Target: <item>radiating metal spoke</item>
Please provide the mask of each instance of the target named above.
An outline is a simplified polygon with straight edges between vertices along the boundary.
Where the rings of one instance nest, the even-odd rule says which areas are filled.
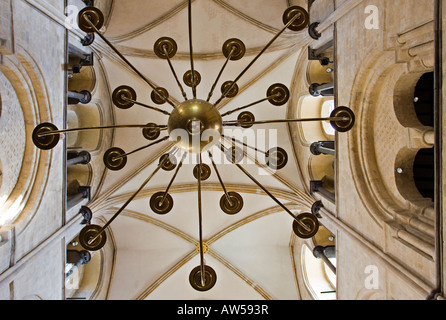
[[[164,193],[162,200],[160,201],[160,205],[164,204],[165,201],[168,193],[177,176],[179,172],[179,171],[183,165],[183,163],[187,155],[187,153],[184,153],[182,158],[176,169],[176,170],[173,176]]]
[[[209,150],[208,153],[211,160],[213,167],[217,175],[219,181],[223,190],[227,200],[230,206],[234,205],[232,203],[229,195],[226,188],[220,175],[217,167],[214,161],[212,153]]]
[[[157,126],[145,124],[146,125],[125,125],[103,126],[93,127],[75,128],[71,129],[57,130],[40,133],[36,136],[41,137],[50,136],[59,134],[64,133],[77,132],[93,130],[111,129],[132,128],[158,128],[161,130],[167,130],[167,125],[157,125]]]
[[[253,147],[239,140],[234,138],[235,137],[227,137],[224,135],[221,136],[226,140],[227,139],[231,139],[233,141],[243,145],[255,151],[266,155],[267,153],[267,152],[260,150],[255,147]]]
[[[300,17],[300,14],[296,14],[284,27],[283,29],[279,31],[261,51],[248,65],[237,77],[228,88],[222,95],[215,103],[214,106],[216,107],[227,95],[237,83],[243,76],[251,67],[264,53],[277,39],[294,21]]]
[[[280,96],[280,94],[274,94],[276,95],[272,95],[257,101],[242,107],[237,108],[227,112],[221,115],[223,117],[227,116],[234,113],[248,108],[261,103],[270,99]]]
[[[189,37],[190,57],[192,76],[192,84],[193,98],[195,99],[197,98],[196,87],[196,78],[194,66],[193,49],[192,28],[192,0],[188,0],[188,17]]]
[[[121,155],[122,156],[113,157],[112,160],[115,161],[133,154],[146,149],[150,147],[165,141],[169,139],[169,136],[167,136],[165,137],[147,145],[134,150],[128,153]]]
[[[168,54],[166,46],[164,44],[163,49],[164,52],[170,68],[173,74],[179,88],[183,96],[186,101],[188,100],[187,95],[176,73],[172,63]]]
[[[199,222],[199,235],[200,257],[201,279],[201,284],[204,288],[205,284],[205,273],[204,258],[203,245],[202,214],[202,208],[201,187],[201,182],[202,162],[201,153],[197,156],[198,160],[198,172],[197,176],[198,184],[198,200]]]
[[[164,96],[164,95],[156,90],[157,88],[154,84],[141,73],[124,55],[120,53],[117,49],[97,28],[90,20],[88,17],[84,17],[86,21],[90,26],[101,38],[129,67],[148,84],[160,98],[164,100],[175,108],[176,107],[174,103],[169,99],[169,97]]]
[[[307,231],[311,231],[311,229],[301,221],[287,208],[270,192],[245,169],[239,164],[235,163],[234,163],[240,170],[258,186],[280,206],[296,221],[299,225]],[[222,144],[220,144],[220,147],[223,153],[226,153],[226,147]]]
[[[146,108],[159,112],[169,116],[172,114],[166,111],[149,105],[136,101],[132,99],[130,99],[124,96],[121,96],[122,99],[129,102],[133,103]]]
[[[98,237],[100,237],[106,229],[122,212],[135,198],[142,190],[152,179],[156,174],[168,160],[169,158],[170,157],[165,157],[159,164],[152,174],[148,177],[138,189],[125,203],[113,216],[98,232],[95,236],[87,242],[90,244],[94,243]],[[172,156],[179,150],[176,147],[170,152]]]
[[[234,46],[227,58],[226,61],[222,67],[213,85],[212,86],[210,91],[208,95],[207,102],[209,102],[218,83],[227,65],[232,57],[232,56],[236,49]]]
[[[348,117],[330,117],[328,118],[318,118],[296,119],[287,119],[271,120],[261,121],[247,122],[236,120],[223,122],[223,126],[232,126],[253,125],[265,124],[282,123],[291,123],[304,122],[325,121],[348,121],[352,119]]]

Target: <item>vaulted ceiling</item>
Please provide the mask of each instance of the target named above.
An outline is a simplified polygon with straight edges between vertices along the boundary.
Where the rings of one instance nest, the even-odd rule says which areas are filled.
[[[293,245],[296,239],[292,231],[292,218],[233,164],[217,165],[227,190],[239,192],[245,201],[241,213],[233,216],[227,215],[220,209],[219,202],[223,192],[214,169],[209,179],[203,182],[203,237],[209,248],[204,260],[217,272],[217,284],[208,292],[197,292],[189,285],[189,272],[200,264],[200,257],[196,249],[198,242],[198,209],[197,182],[192,173],[195,164],[184,164],[169,191],[174,200],[173,210],[165,216],[156,215],[150,208],[149,199],[154,192],[165,190],[174,173],[161,170],[111,226],[116,252],[115,263],[109,291],[109,299],[299,299],[296,277],[301,262],[294,260]],[[220,97],[220,83],[235,78],[283,26],[282,15],[291,2],[284,0],[194,0],[192,6],[195,69],[201,74],[202,80],[197,89],[197,97],[205,100],[225,60],[221,50],[223,43],[230,38],[238,38],[245,43],[248,52],[243,59],[229,63],[210,102]],[[155,40],[165,36],[173,38],[178,43],[178,54],[171,60],[180,79],[190,69],[187,4],[185,0],[128,0],[114,1],[109,15],[105,34],[145,76],[158,86],[166,88],[175,101],[182,101],[182,96],[166,60],[159,59],[152,51]],[[281,83],[292,89],[296,74],[303,66],[297,63],[309,40],[306,30],[297,32],[287,30],[239,81],[240,93],[233,99],[225,99],[218,108],[223,112],[243,106],[266,97],[266,91],[272,84]],[[128,157],[127,166],[119,172],[108,171],[99,193],[91,205],[97,215],[103,214],[106,219],[110,218],[157,167],[160,156],[171,150],[173,144],[167,141]],[[258,130],[277,129],[277,142],[262,149],[280,146],[287,151],[290,160],[285,168],[275,173],[261,169],[265,162],[261,154],[256,163],[242,165],[281,201],[296,213],[307,210],[311,199],[304,191],[289,128],[286,124],[256,126]],[[136,75],[115,60],[104,57],[103,61],[111,91],[122,84],[132,86],[138,94],[138,101],[153,105],[150,96],[152,89]],[[129,110],[114,108],[116,124],[149,123],[167,124],[167,116],[135,105]],[[137,129],[116,130],[113,145],[129,152],[149,143]],[[250,108],[257,120],[286,119],[288,110],[295,101],[291,99],[288,105],[277,107],[267,101]],[[171,112],[172,107],[167,103],[158,107]],[[204,155],[203,161],[212,167],[208,157]],[[224,119],[229,120],[237,119],[237,113]],[[215,150],[214,156],[220,159],[220,150]],[[188,97],[192,96],[190,88],[185,87]]]

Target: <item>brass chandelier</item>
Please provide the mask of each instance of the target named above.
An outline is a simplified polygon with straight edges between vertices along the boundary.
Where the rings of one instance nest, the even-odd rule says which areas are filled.
[[[166,89],[157,87],[131,64],[100,31],[104,24],[104,17],[101,11],[94,7],[86,7],[78,13],[78,27],[89,35],[96,34],[142,79],[152,88],[151,99],[156,105],[169,104],[174,109],[170,112],[137,101],[137,95],[134,89],[128,86],[119,86],[112,94],[112,101],[119,109],[129,109],[135,104],[169,116],[168,124],[141,124],[108,126],[68,129],[60,130],[52,123],[42,123],[35,128],[32,137],[34,143],[40,150],[50,150],[56,147],[62,134],[79,131],[128,128],[140,128],[145,138],[153,142],[128,153],[119,148],[112,148],[105,152],[103,159],[105,166],[110,170],[117,171],[123,169],[127,162],[127,156],[168,140],[175,142],[173,149],[161,157],[157,167],[138,189],[110,219],[103,227],[89,223],[79,233],[79,242],[84,249],[91,251],[101,250],[107,241],[105,231],[160,170],[175,171],[165,191],[153,194],[149,202],[153,212],[160,215],[168,214],[173,209],[173,200],[169,191],[187,155],[196,156],[197,164],[194,168],[193,173],[198,182],[199,241],[200,265],[192,270],[189,277],[189,282],[194,289],[200,291],[210,290],[216,284],[217,276],[213,268],[205,264],[202,231],[202,207],[201,184],[211,175],[211,168],[202,162],[202,154],[207,152],[224,193],[220,201],[220,209],[227,214],[234,215],[243,209],[243,198],[239,193],[227,191],[213,157],[213,150],[218,149],[240,170],[293,218],[292,229],[299,238],[308,239],[314,236],[319,230],[319,222],[315,215],[308,213],[296,215],[289,210],[240,164],[244,156],[243,152],[236,144],[242,145],[264,154],[267,166],[274,170],[280,170],[286,166],[288,159],[286,151],[278,147],[264,152],[232,137],[226,137],[223,133],[223,127],[238,127],[245,129],[264,124],[315,121],[329,121],[334,129],[339,132],[348,132],[355,124],[355,115],[348,107],[337,107],[328,118],[291,119],[256,121],[253,113],[245,110],[262,102],[269,101],[272,105],[279,106],[285,105],[289,101],[290,93],[287,87],[282,84],[274,84],[268,89],[266,97],[248,105],[220,114],[217,107],[224,99],[234,98],[239,90],[237,83],[259,58],[285,30],[302,31],[309,25],[309,14],[304,8],[297,6],[288,7],[283,16],[284,26],[233,81],[224,82],[221,87],[221,95],[213,104],[210,101],[228,62],[242,59],[246,51],[245,45],[241,40],[234,38],[228,40],[223,44],[222,51],[226,59],[205,101],[197,98],[197,87],[201,80],[201,75],[195,70],[192,33],[192,4],[188,0],[188,28],[191,70],[187,71],[183,78],[184,84],[192,89],[193,98],[189,99],[171,61],[177,51],[177,43],[172,39],[164,36],[155,42],[154,51],[159,58],[167,61],[184,100],[177,104],[172,101]],[[242,111],[235,121],[223,121],[224,117]],[[161,131],[167,131],[168,135],[160,139]],[[224,141],[231,142],[232,148],[225,147]],[[177,161],[176,154],[182,152],[181,161]]]

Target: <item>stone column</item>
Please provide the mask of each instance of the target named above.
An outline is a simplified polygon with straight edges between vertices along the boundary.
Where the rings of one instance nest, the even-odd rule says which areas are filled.
[[[90,200],[90,191],[91,191],[90,187],[86,187],[82,186],[78,188],[78,193],[71,195],[68,196],[67,205],[68,209],[73,207],[83,200],[86,199]]]
[[[329,155],[335,155],[335,141],[318,141],[320,142],[315,142],[311,145],[310,150],[312,154],[317,156],[318,155],[324,154]]]
[[[334,246],[322,247],[323,246],[318,246],[314,248],[313,253],[314,256],[319,259],[322,259],[332,271],[336,274],[336,268],[329,259],[330,258],[336,258],[336,247]]]
[[[73,267],[66,273],[66,277],[70,277],[73,273],[79,266],[87,264],[91,261],[91,254],[87,251],[82,251],[68,250],[67,253],[67,263],[72,263]]]
[[[312,205],[311,212],[314,215],[318,218],[322,218],[321,213],[320,215],[320,211],[323,207],[324,208],[322,201],[317,201]]]
[[[72,69],[73,73],[80,73],[82,67],[85,66],[93,66],[94,64],[94,54],[92,53],[86,53],[74,46],[70,44],[68,49],[70,57],[75,57],[79,59],[79,61],[77,64],[73,65]],[[85,41],[83,42],[90,41],[91,37],[86,37]]]
[[[319,193],[333,202],[335,202],[336,199],[335,194],[329,191],[323,187],[323,182],[321,181],[311,181],[310,184],[310,193]]]
[[[85,90],[84,90],[80,92],[72,91],[68,91],[68,95],[67,93],[68,99],[68,104],[76,104],[80,103],[83,104],[87,104],[91,101],[92,97],[91,93],[89,91]]]
[[[85,151],[77,152],[70,151],[67,155],[67,166],[70,166],[80,164],[84,165],[89,164],[91,160],[91,156],[89,152]]]
[[[86,206],[82,206],[79,212],[83,217],[83,219],[81,223],[83,225],[87,225],[91,224],[91,220],[93,216],[93,214],[91,210],[87,207]]]

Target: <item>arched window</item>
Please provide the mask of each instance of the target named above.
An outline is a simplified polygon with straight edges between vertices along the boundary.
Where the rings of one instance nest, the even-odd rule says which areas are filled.
[[[302,264],[305,283],[313,298],[317,300],[336,300],[336,275],[323,260],[315,257],[312,250],[306,245],[302,245]],[[328,258],[333,265],[336,265],[336,258]]]
[[[333,97],[315,97],[308,95],[301,99],[298,114],[299,118],[318,118],[320,117],[329,118],[335,107]],[[336,135],[329,121],[323,121],[321,122],[304,122],[299,124],[301,129],[302,137],[305,142],[312,143],[318,141],[333,140]]]
[[[87,104],[69,105],[67,112],[68,128],[90,127],[99,126],[103,123],[102,107],[98,104],[91,103]],[[67,148],[71,150],[84,150],[94,152],[101,148],[102,140],[101,138],[103,134],[101,130],[93,130],[89,131],[70,133],[67,139]]]
[[[321,117],[324,118],[329,118],[335,107],[334,99],[330,99],[323,102],[321,109]],[[335,134],[335,130],[334,129],[329,122],[325,121],[322,122],[322,128],[324,132],[327,136],[327,138],[331,139],[334,138]]]
[[[65,266],[65,293],[66,299],[83,300],[89,300],[96,291],[101,278],[102,251],[91,253],[86,257],[82,247],[78,244],[78,239],[76,238],[67,245],[67,260]]]

